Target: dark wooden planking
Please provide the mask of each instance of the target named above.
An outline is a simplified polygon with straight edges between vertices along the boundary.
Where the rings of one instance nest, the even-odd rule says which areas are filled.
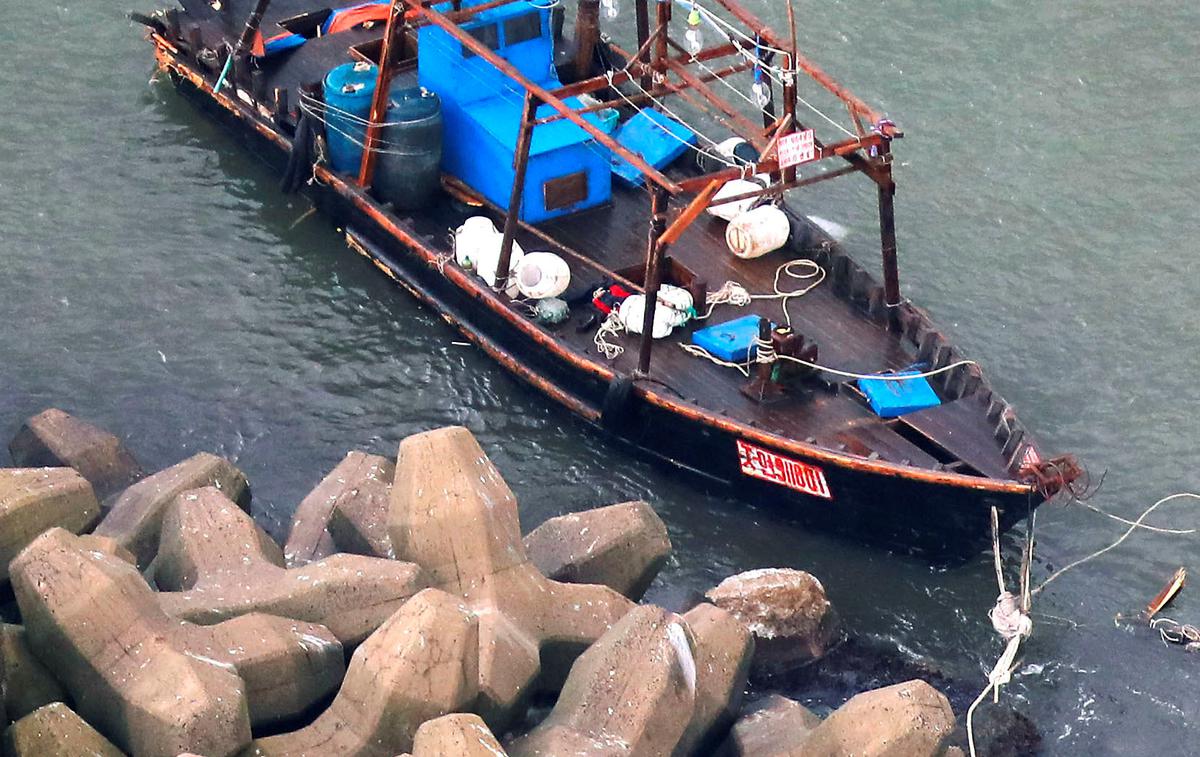
[[[902,416],[899,421],[946,450],[983,474],[995,478],[1006,478],[1010,476],[996,440],[992,434],[992,426],[986,418],[987,408],[972,397],[964,398]]]

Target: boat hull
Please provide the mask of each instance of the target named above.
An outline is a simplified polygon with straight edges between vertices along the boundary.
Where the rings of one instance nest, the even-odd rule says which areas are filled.
[[[660,462],[684,471],[706,490],[752,502],[816,527],[864,541],[940,560],[957,560],[977,552],[990,543],[990,508],[997,507],[1004,531],[1026,516],[1042,500],[1024,484],[914,470],[911,475],[799,445],[744,426],[681,401],[674,402],[639,389],[613,391],[617,382],[582,361],[572,361],[534,344],[513,319],[480,304],[478,295],[461,287],[430,260],[444,243],[444,235],[397,234],[396,224],[364,194],[335,178],[303,187],[315,205],[347,234],[348,243],[413,295],[433,308],[450,324],[524,382],[568,408],[595,429],[623,445],[633,456]],[[187,62],[171,59],[169,67],[178,91],[228,128],[255,155],[281,171],[287,160],[286,145],[271,128],[235,104],[220,101],[183,73]],[[170,53],[159,49],[160,61]]]

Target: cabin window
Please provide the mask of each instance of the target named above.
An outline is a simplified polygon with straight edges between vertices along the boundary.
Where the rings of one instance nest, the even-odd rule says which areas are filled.
[[[507,19],[504,23],[505,46],[509,46],[539,38],[541,34],[541,17],[539,12],[533,12]]]
[[[491,50],[497,50],[499,47],[499,31],[497,23],[489,23],[465,30],[473,37]],[[468,58],[474,56],[474,52],[464,45],[462,49],[463,58]]]
[[[586,171],[581,171],[547,181],[543,184],[544,204],[545,209],[549,211],[563,209],[585,201],[588,196],[588,183]]]

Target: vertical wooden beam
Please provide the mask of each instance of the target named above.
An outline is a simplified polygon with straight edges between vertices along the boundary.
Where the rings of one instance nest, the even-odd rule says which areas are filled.
[[[648,239],[644,285],[645,303],[639,354],[638,373],[643,376],[648,376],[652,351],[654,318],[661,281],[661,262],[666,250],[666,244],[659,244],[665,229],[668,196],[665,190],[655,185],[651,189],[651,221]]]
[[[638,50],[640,51],[638,57],[639,61],[648,67],[650,60],[649,50],[647,44],[650,35],[649,26],[648,0],[635,0],[635,8]],[[653,83],[652,77],[644,67],[641,82],[642,88],[649,91]]]
[[[514,157],[514,178],[504,224],[500,253],[497,265],[495,289],[502,291],[507,288],[513,241],[519,218],[524,189],[525,179],[539,100],[527,91],[525,97],[523,112]]]
[[[793,0],[787,0],[787,17],[789,26],[791,46],[789,49],[788,62],[789,69],[783,83],[784,114],[789,117],[788,133],[802,127],[799,126],[796,117],[797,93],[796,83],[798,51],[797,33]],[[782,177],[784,182],[794,181],[798,175],[795,167],[790,167],[783,170]]]
[[[400,0],[391,0],[388,18],[385,29],[378,73],[368,123],[365,132],[364,146],[357,183],[359,187],[366,188],[371,185],[377,154],[377,144],[379,140],[380,124],[385,120],[389,94],[390,84],[393,72],[391,63],[398,38],[402,37],[401,29],[404,16],[404,3]]]
[[[878,149],[880,164],[877,171],[878,194],[885,303],[890,306],[898,306],[900,302],[897,249],[894,214],[894,203],[895,185],[892,177],[890,148],[886,140]]]
[[[664,81],[666,72],[668,55],[668,29],[671,18],[672,0],[656,0],[656,13],[657,33],[652,62],[652,67]],[[657,86],[651,91],[657,91],[662,88]]]
[[[578,0],[575,28],[575,39],[574,76],[577,81],[589,78],[593,72],[593,65],[596,44],[599,40],[599,32],[600,0]]]

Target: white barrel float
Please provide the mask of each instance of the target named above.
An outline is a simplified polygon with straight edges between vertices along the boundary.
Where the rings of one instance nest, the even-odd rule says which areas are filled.
[[[503,236],[488,217],[481,216],[472,216],[455,230],[455,258],[457,263],[464,268],[473,268],[484,281],[491,286],[495,286],[502,240]],[[525,253],[514,239],[510,259],[509,274],[514,273]],[[510,297],[517,291],[515,286],[510,286]]]
[[[729,198],[761,190],[769,185],[769,176],[760,175],[749,179],[733,179],[728,181],[720,187],[714,195],[711,202],[716,202]],[[762,198],[750,197],[741,200],[715,205],[711,205],[705,209],[711,215],[726,221],[730,221],[748,210]]]
[[[682,288],[664,284],[659,289],[652,330],[652,337],[657,340],[668,336],[675,327],[683,325],[692,317],[693,300],[690,293]],[[642,294],[632,294],[621,303],[618,316],[627,331],[633,334],[642,334],[646,297]]]
[[[790,225],[784,211],[773,205],[764,205],[743,213],[732,220],[726,230],[726,243],[735,256],[745,259],[757,258],[783,247],[789,237]]]
[[[523,256],[516,268],[516,281],[520,294],[527,298],[538,299],[556,297],[564,292],[569,285],[571,276],[568,264],[559,256],[550,252],[529,252]]]

